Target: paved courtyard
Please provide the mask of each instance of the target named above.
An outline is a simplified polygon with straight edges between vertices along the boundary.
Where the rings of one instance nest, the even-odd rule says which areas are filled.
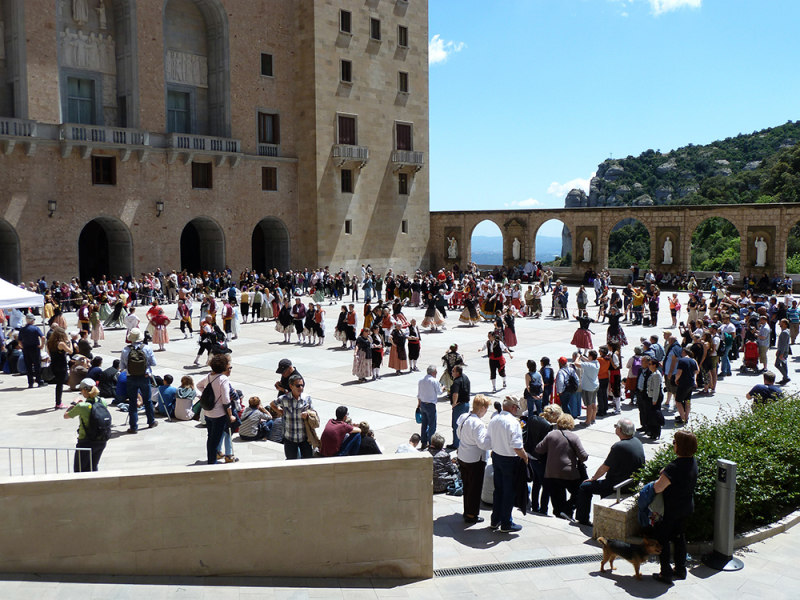
[[[651,581],[635,582],[630,565],[622,561],[616,574],[598,575],[598,563],[523,570],[495,574],[437,578],[424,582],[158,579],[136,579],[15,576],[0,576],[0,598],[236,598],[254,594],[269,598],[368,598],[388,596],[431,598],[510,596],[605,598],[613,595],[746,598],[751,597],[795,597],[793,574],[783,567],[796,557],[789,549],[800,541],[800,532],[791,531],[756,546],[745,557],[747,568],[738,574],[715,574],[704,568],[695,569],[687,580],[669,588]],[[233,362],[232,381],[248,397],[255,394],[268,403],[274,396],[275,369],[280,358],[290,358],[302,374],[323,423],[333,416],[336,406],[346,404],[354,421],[368,420],[385,452],[392,452],[420,427],[414,423],[417,383],[429,363],[441,367],[440,358],[454,341],[464,355],[474,394],[491,392],[487,358],[480,350],[490,326],[465,327],[457,322],[457,315],[451,314],[446,331],[422,334],[421,373],[396,375],[383,368],[383,380],[359,384],[351,374],[352,352],[341,348],[331,335],[340,307],[327,306],[328,337],[325,347],[286,345],[271,323],[244,324],[240,338],[231,342]],[[600,551],[584,530],[556,518],[515,513],[515,520],[524,526],[519,535],[508,536],[492,533],[483,525],[466,527],[460,517],[462,499],[439,495],[434,500],[434,568],[464,567],[504,562],[582,555]],[[147,466],[153,469],[200,464],[204,460],[206,431],[193,422],[164,422],[152,431],[144,427],[137,436],[124,435],[126,414],[112,409],[116,432],[102,458],[101,471]],[[0,406],[6,416],[0,424],[3,446],[73,448],[76,424],[53,410],[53,388],[27,390],[24,377],[0,376]],[[517,319],[518,345],[508,365],[508,393],[522,394],[527,359],[570,357],[575,321]],[[183,340],[176,327],[166,351],[156,353],[158,375],[172,374],[178,382],[184,373],[193,374],[196,381],[210,370],[191,366],[197,349],[196,339]],[[736,405],[761,376],[735,374],[719,383],[717,395],[693,399],[693,413],[713,417],[721,406]],[[607,417],[591,428],[576,428],[590,456],[589,473],[601,463],[616,438],[613,425],[617,418]],[[282,446],[267,442],[242,443],[234,439],[235,454],[244,462],[283,460]],[[124,342],[123,331],[110,331],[98,352],[108,364],[119,355]],[[625,327],[630,346],[622,353],[627,361],[638,337],[662,332],[662,328]],[[439,431],[451,442],[449,402],[439,402]],[[605,341],[605,325],[592,325],[596,347]],[[673,414],[668,412],[662,440],[668,440]],[[423,310],[406,309],[407,316],[422,321]],[[625,402],[622,410],[636,420],[638,413]],[[667,310],[662,307],[661,325],[672,323]],[[659,444],[645,443],[646,451],[651,456]],[[643,567],[648,577],[657,568],[654,564]],[[0,455],[0,474],[9,468]],[[76,321],[74,312],[67,316],[71,325]],[[503,390],[492,396],[502,400]],[[66,392],[65,400],[77,395]]]

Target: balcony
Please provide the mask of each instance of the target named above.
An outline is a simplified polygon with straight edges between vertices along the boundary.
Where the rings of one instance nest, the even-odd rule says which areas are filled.
[[[339,144],[333,146],[333,158],[337,167],[341,168],[347,164],[353,163],[362,169],[369,161],[369,148],[361,146]]]
[[[280,157],[280,146],[276,144],[258,143],[258,155],[264,157]]]
[[[0,143],[2,141],[3,151],[6,155],[10,155],[13,151],[18,142],[24,145],[27,156],[32,156],[35,152],[37,144],[36,140],[38,125],[36,121],[7,118],[0,118]]]
[[[232,167],[238,166],[242,160],[241,140],[236,139],[178,133],[171,133],[168,138],[168,164],[173,164],[179,155],[183,155],[184,164],[190,164],[196,155],[211,156],[215,158],[216,166],[220,167],[229,159]]]
[[[425,161],[425,156],[424,152],[400,150],[396,150],[392,152],[391,160],[394,165],[394,171],[396,172],[404,170],[408,171],[412,170],[416,172],[423,168]]]
[[[64,123],[60,126],[59,133],[63,158],[68,158],[71,154],[74,147],[80,148],[82,159],[88,159],[94,149],[120,150],[120,162],[127,162],[134,151],[137,151],[140,162],[146,160],[151,149],[149,132],[140,130],[101,126]]]

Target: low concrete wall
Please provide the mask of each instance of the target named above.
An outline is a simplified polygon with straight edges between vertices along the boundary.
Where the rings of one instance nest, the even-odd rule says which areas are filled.
[[[433,559],[432,460],[428,453],[369,457],[193,467],[158,472],[104,472],[82,475],[2,478],[0,484],[0,572],[123,575],[350,577],[432,578]]]

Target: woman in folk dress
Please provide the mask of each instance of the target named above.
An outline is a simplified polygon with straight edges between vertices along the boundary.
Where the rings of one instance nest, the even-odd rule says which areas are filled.
[[[430,328],[434,331],[438,331],[438,327],[444,324],[445,321],[441,314],[437,309],[435,303],[435,299],[432,294],[428,293],[426,300],[426,307],[427,305],[425,316],[421,324],[422,328]]]
[[[91,337],[92,337],[94,348],[100,347],[99,341],[104,339],[104,332],[101,320],[100,306],[96,305],[93,305],[90,310]]]
[[[471,326],[474,326],[481,321],[476,308],[476,300],[473,294],[464,295],[464,307],[458,320]]]
[[[368,377],[373,376],[372,357],[372,341],[367,329],[363,328],[355,341],[355,347],[352,374],[358,378],[359,382],[366,382]]]
[[[290,343],[292,331],[294,331],[293,318],[291,314],[291,308],[287,299],[279,311],[275,329],[284,335],[284,343]]]
[[[392,332],[391,339],[392,346],[388,365],[390,369],[395,369],[397,375],[401,374],[403,370],[408,368],[406,349],[406,336],[398,323],[396,323]]]

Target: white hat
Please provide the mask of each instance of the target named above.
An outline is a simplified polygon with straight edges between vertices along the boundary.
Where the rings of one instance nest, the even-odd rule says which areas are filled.
[[[128,337],[128,341],[131,343],[136,343],[142,341],[144,337],[140,329],[138,328],[134,328],[129,331]]]

